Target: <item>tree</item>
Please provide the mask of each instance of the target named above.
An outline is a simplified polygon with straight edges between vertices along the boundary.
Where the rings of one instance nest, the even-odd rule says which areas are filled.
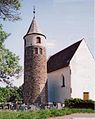
[[[19,10],[21,6],[21,0],[0,0],[0,18],[4,20],[6,20],[7,19],[12,21],[20,19],[19,14],[20,16]]]
[[[11,102],[22,101],[23,98],[22,93],[22,89],[21,88],[13,87],[4,87],[6,88],[0,87],[0,102]]]
[[[19,57],[15,54],[10,51],[8,50],[10,49],[6,49],[4,45],[4,43],[6,39],[9,35],[10,34],[8,34],[4,31],[3,30],[1,24],[0,26],[0,78],[2,82],[2,79],[5,83],[6,81],[6,84],[11,85],[11,83],[9,79],[14,77],[18,77],[21,70],[21,66],[19,64]]]
[[[4,31],[3,30],[1,23],[0,26],[0,81],[4,80],[3,81],[7,83],[5,84],[11,85],[11,84],[10,80],[6,80],[9,79],[15,76],[16,77],[18,77],[21,70],[21,66],[19,64],[19,57],[17,56],[8,49],[5,48],[4,43],[7,38],[10,34],[9,34]],[[12,21],[20,19],[19,14],[20,16],[19,10],[21,6],[21,0],[0,0],[0,19]]]

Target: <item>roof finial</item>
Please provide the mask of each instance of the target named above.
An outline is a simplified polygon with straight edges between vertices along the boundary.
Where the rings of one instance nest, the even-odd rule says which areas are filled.
[[[35,19],[35,6],[33,6],[33,13]]]

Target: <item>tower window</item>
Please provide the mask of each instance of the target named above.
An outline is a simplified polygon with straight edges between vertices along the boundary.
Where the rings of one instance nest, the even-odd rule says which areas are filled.
[[[37,43],[41,43],[41,38],[39,37],[37,37]]]
[[[42,48],[38,49],[40,50],[40,54],[42,54]]]
[[[34,51],[35,54],[38,54],[38,48],[35,48]]]
[[[26,47],[26,40],[24,40],[24,44]]]
[[[62,76],[62,86],[60,87],[65,87],[65,79],[63,75]]]

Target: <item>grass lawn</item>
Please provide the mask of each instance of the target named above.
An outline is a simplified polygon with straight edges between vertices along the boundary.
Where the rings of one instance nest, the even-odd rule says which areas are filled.
[[[74,113],[94,113],[94,110],[88,109],[73,109],[75,108],[71,109],[69,108],[65,108],[60,110],[56,109],[46,110],[30,111],[26,112],[24,111],[20,112],[22,111],[13,112],[15,111],[3,111],[5,110],[1,111],[0,112],[0,119],[46,119],[50,117],[61,116],[62,116]]]

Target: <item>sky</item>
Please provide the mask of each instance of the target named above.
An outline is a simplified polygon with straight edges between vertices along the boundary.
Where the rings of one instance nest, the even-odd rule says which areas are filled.
[[[11,34],[8,38],[5,43],[6,48],[10,49],[13,52],[17,54],[20,58],[20,63],[23,67],[24,55],[24,42],[23,37],[26,33],[29,27],[33,17],[33,6],[37,7],[36,8],[36,17],[37,23],[43,34],[45,34],[47,38],[46,48],[47,50],[47,58],[63,49],[76,42],[84,38],[93,56],[95,57],[95,36],[94,32],[95,22],[94,24],[95,16],[95,8],[94,10],[95,4],[95,0],[22,0],[21,10],[20,11],[22,20],[15,22],[10,22],[8,21],[2,22],[4,30],[9,33],[11,33]]]

